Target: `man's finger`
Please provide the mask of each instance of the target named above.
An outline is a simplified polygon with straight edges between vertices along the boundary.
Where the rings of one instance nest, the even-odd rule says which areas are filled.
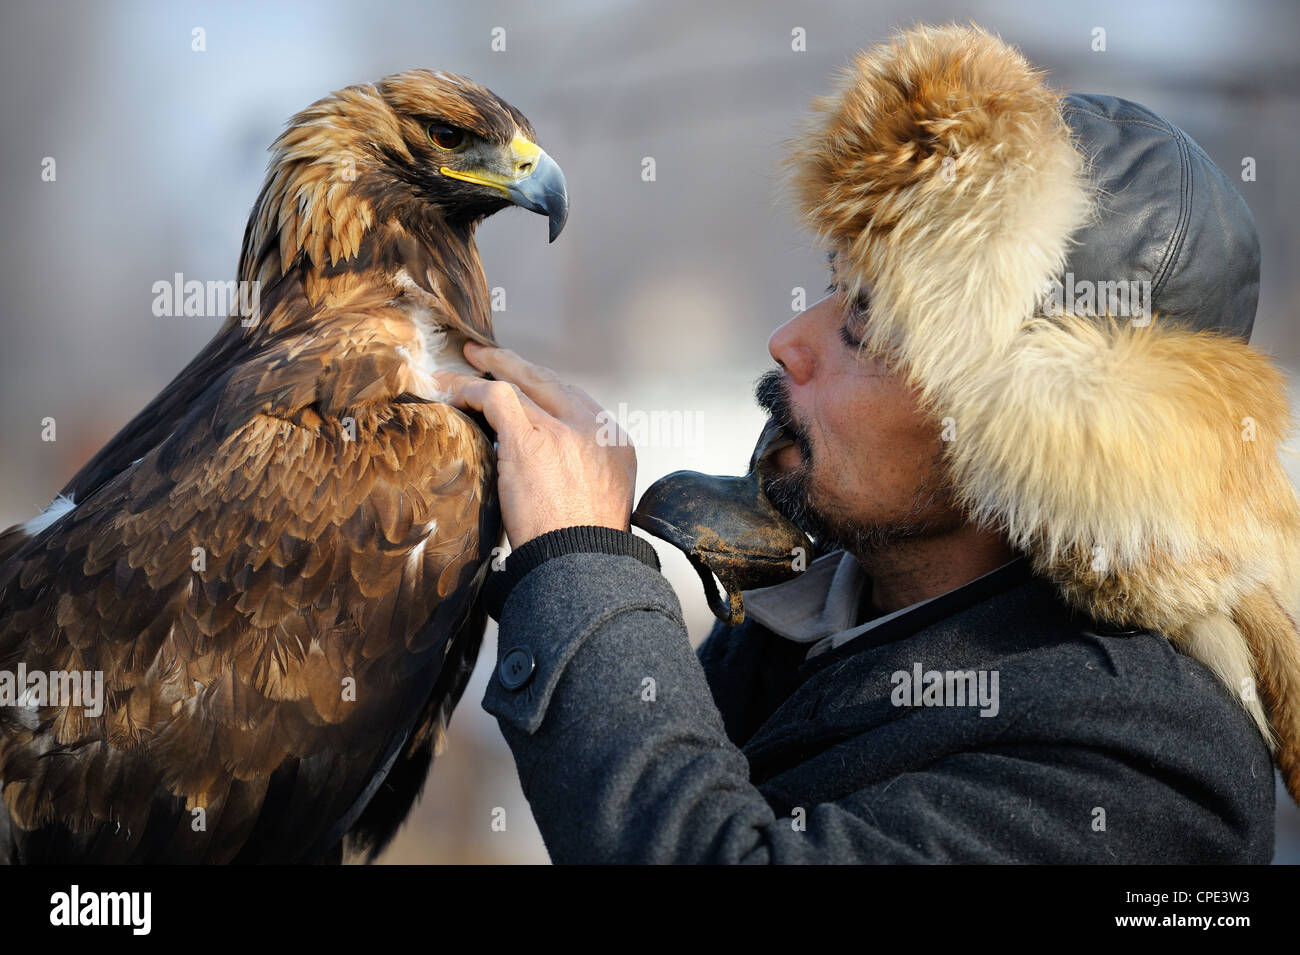
[[[490,372],[498,379],[513,382],[538,405],[556,417],[564,419],[583,411],[595,416],[603,410],[597,402],[580,389],[567,384],[551,369],[528,362],[510,349],[484,346],[471,341],[467,342],[464,353],[474,367]]]
[[[464,410],[468,408],[461,394],[462,389],[471,383],[484,380],[476,375],[444,369],[439,369],[429,374],[436,387],[444,394],[446,402]]]
[[[487,380],[460,373],[440,371],[434,375],[436,381],[450,392],[450,403],[457,408],[480,411],[498,436],[520,434],[536,426],[534,416],[545,413],[514,385],[508,382]]]

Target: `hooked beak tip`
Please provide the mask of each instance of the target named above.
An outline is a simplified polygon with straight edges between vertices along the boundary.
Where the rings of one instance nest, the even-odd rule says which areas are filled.
[[[545,152],[539,151],[535,167],[527,177],[507,187],[507,195],[516,205],[547,216],[549,221],[549,241],[553,242],[564,228],[568,214],[567,184],[560,168]]]

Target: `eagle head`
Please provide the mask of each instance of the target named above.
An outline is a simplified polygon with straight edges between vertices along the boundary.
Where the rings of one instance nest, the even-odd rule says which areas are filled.
[[[304,267],[328,274],[401,264],[412,242],[435,247],[449,234],[468,244],[477,221],[511,204],[548,216],[552,242],[563,228],[568,212],[567,188],[561,169],[537,143],[531,124],[518,110],[472,80],[442,71],[416,69],[391,75],[375,83],[346,87],[298,112],[270,148],[272,157],[265,182],[249,220],[240,261],[240,278],[274,281],[292,269]]]
[[[435,203],[455,218],[479,219],[511,203],[548,216],[552,242],[564,227],[568,210],[566,182],[559,167],[538,145],[530,122],[517,110],[486,89],[465,78],[439,71],[415,70],[389,76],[376,85],[397,124],[398,144],[387,153],[384,146],[376,146],[390,170],[398,170],[417,196]]]

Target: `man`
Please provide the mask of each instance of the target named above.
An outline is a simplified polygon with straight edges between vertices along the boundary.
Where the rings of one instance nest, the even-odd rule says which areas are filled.
[[[556,862],[1269,862],[1273,840],[1273,752],[1293,794],[1299,792],[1300,637],[1295,633],[1300,510],[1276,456],[1289,417],[1282,376],[1247,343],[1258,289],[1258,246],[1249,212],[1224,175],[1186,135],[1141,106],[1117,98],[1052,94],[1016,51],[977,29],[919,27],[863,54],[794,145],[791,162],[800,210],[830,251],[833,292],[774,333],[768,347],[779,368],[759,381],[758,399],[795,441],[777,455],[766,493],[828,551],[791,582],[745,593],[747,620],[690,651],[677,600],[647,543],[629,532],[635,452],[598,443],[600,407],[582,391],[505,350],[466,346],[469,362],[497,380],[440,374],[459,406],[481,410],[498,433],[502,511],[514,553],[493,578],[501,656],[483,703],[497,717],[551,856]]]

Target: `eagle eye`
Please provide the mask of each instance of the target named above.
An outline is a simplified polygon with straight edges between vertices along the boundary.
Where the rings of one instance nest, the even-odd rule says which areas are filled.
[[[430,140],[434,145],[443,150],[454,151],[464,146],[466,142],[466,135],[463,130],[441,123],[433,123],[428,126],[427,132]]]

